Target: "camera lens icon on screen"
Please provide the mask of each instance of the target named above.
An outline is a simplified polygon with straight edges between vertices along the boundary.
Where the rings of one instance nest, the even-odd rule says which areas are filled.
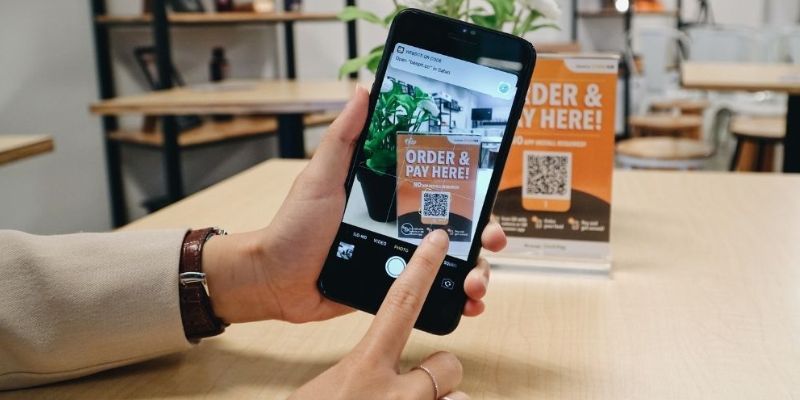
[[[509,83],[505,82],[500,82],[498,86],[498,92],[502,94],[507,94],[510,90],[511,88]]]

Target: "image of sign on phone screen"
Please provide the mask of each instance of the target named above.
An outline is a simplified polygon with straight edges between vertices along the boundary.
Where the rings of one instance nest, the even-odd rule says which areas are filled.
[[[507,124],[515,93],[517,77],[509,73],[432,52],[399,42],[395,47],[383,80],[364,145],[360,150],[362,162],[355,166],[356,180],[351,190],[343,220],[346,224],[416,245],[428,233],[436,229],[443,229],[449,233],[451,243],[449,255],[466,261],[492,174],[493,165],[481,166],[481,144],[494,141],[505,132],[497,127]]]

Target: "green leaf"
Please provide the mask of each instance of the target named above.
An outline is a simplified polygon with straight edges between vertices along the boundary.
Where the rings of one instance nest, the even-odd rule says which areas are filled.
[[[391,173],[392,169],[396,168],[396,156],[389,152],[380,152],[382,153],[377,153],[371,158],[367,160],[367,165],[372,169],[378,172],[385,173]]]
[[[546,28],[553,28],[558,30],[562,30],[558,24],[554,23],[546,23],[544,24],[534,25],[528,28],[527,32],[525,33],[535,31],[539,29]]]
[[[370,53],[368,60],[366,64],[366,68],[371,72],[376,73],[383,55],[383,49],[379,49],[381,50],[376,50]]]
[[[383,20],[383,25],[388,27],[393,21],[396,16],[403,10],[407,8],[408,7],[402,6],[398,6],[393,12],[386,16]]]
[[[367,55],[355,58],[348,60],[340,67],[339,72],[339,79],[352,73],[357,71],[361,68],[367,65],[371,59],[372,54],[367,54]]]
[[[347,6],[338,14],[338,18],[343,21],[347,22],[360,19],[368,22],[380,25],[384,25],[384,21],[380,17],[373,13],[369,11],[364,10],[354,6]]]
[[[498,24],[497,21],[497,17],[494,15],[471,15],[470,17],[474,23],[483,27],[494,29],[497,29]]]
[[[506,0],[486,0],[490,5],[494,11],[497,25],[501,27],[503,22],[513,19],[514,15],[514,2]]]

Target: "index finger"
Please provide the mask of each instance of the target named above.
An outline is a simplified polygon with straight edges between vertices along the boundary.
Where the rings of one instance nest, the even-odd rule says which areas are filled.
[[[391,287],[384,300],[361,344],[368,353],[381,355],[380,359],[388,361],[394,365],[398,361],[420,312],[426,298],[449,247],[449,237],[443,230],[437,230],[428,234],[420,244],[405,269]]]

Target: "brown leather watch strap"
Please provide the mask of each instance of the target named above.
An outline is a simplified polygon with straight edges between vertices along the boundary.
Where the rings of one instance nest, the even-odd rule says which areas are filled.
[[[205,282],[205,276],[202,272],[202,250],[205,243],[212,236],[224,234],[221,230],[214,228],[205,228],[205,229],[189,231],[185,237],[182,247],[179,269],[179,291],[181,316],[185,334],[188,340],[195,342],[203,338],[221,334],[227,325],[214,314]]]

